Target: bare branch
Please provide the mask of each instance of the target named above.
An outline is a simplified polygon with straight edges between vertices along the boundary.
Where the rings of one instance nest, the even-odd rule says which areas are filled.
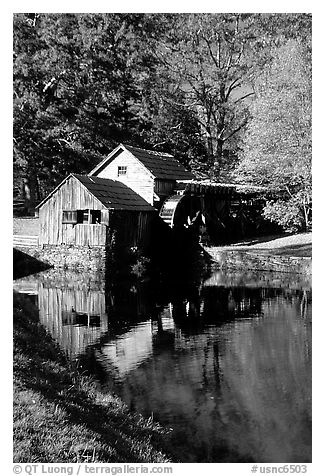
[[[220,64],[216,58],[215,57],[212,51],[210,42],[209,41],[204,35],[203,38],[206,43],[207,44],[210,56],[212,59],[217,69],[218,68],[219,70]],[[220,62],[220,57],[219,60]]]
[[[221,53],[221,44],[219,34],[217,34],[217,58],[218,66],[220,69]]]
[[[193,90],[194,92],[195,90],[196,96],[196,97],[202,101],[202,99],[203,101],[205,96],[203,91],[203,95],[201,92],[193,83],[189,78],[188,81]]]
[[[240,78],[236,78],[230,85],[227,92],[225,96],[226,101],[227,101],[232,91],[237,88],[241,86],[241,83],[237,84],[240,80]]]
[[[245,120],[242,124],[235,129],[225,138],[224,137],[224,141],[225,141],[229,140],[232,136],[238,132],[247,124],[247,120]]]
[[[67,141],[68,140],[62,138],[58,138],[57,141],[58,142],[59,142],[61,146],[61,142],[65,143],[66,144],[70,147],[71,147],[71,143]]]
[[[153,149],[161,145],[163,145],[167,143],[167,141],[164,141],[157,143],[152,146]]]
[[[232,66],[232,62],[233,54],[234,53],[230,52],[227,62],[227,63],[225,67],[225,68],[228,73],[229,71]]]
[[[239,63],[243,53],[244,49],[244,43],[241,44],[241,49],[239,53],[238,54],[237,60],[235,62],[233,66],[237,66]]]
[[[239,32],[239,15],[236,16],[235,29],[235,35],[237,36]]]
[[[166,98],[164,98],[164,101],[168,104],[173,106],[177,106],[188,109],[192,108],[195,106],[200,106],[201,104],[196,101],[192,102],[193,103],[177,102],[173,100],[170,100]]]
[[[212,109],[211,108],[211,113],[213,117],[215,124],[219,123],[218,122],[218,119],[216,115],[214,110]]]
[[[170,130],[175,130],[180,128],[182,123],[181,122],[176,125],[177,126],[170,127]]]
[[[217,135],[217,138],[218,140],[221,139],[223,134],[225,130],[225,125]],[[226,139],[223,140],[227,140],[229,137]]]
[[[235,104],[240,101],[246,98],[255,94],[255,92],[250,92],[252,93],[249,93],[239,98],[235,101]]]
[[[288,186],[286,185],[285,184],[285,188],[291,198],[293,198],[293,195],[290,190]]]

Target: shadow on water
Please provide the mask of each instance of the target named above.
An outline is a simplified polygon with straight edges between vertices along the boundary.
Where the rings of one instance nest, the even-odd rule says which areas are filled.
[[[20,250],[13,248],[13,279],[17,279],[25,276],[45,270],[50,268],[49,264],[44,263],[36,258]]]
[[[131,409],[153,418],[172,429],[165,442],[167,451],[175,462],[310,462],[311,458],[311,289],[308,279],[296,275],[269,273],[209,273],[207,268],[198,266],[190,271],[184,264],[172,273],[158,275],[152,280],[105,281],[101,275],[82,275],[67,271],[62,273],[52,270],[15,281],[15,289],[21,293],[34,293],[37,297],[40,321],[70,357],[78,361],[81,368],[95,376],[102,388],[118,393]]]

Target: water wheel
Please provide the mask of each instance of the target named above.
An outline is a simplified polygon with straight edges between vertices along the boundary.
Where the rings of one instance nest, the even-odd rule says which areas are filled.
[[[199,215],[201,211],[201,202],[199,197],[194,196],[185,194],[183,195],[174,195],[166,199],[162,206],[159,214],[162,219],[172,228],[176,226],[188,228],[194,225],[195,221]]]

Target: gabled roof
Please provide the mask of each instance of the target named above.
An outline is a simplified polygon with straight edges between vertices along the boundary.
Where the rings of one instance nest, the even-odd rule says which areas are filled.
[[[195,178],[193,174],[185,169],[186,168],[170,154],[143,149],[127,145],[120,144],[117,148],[112,151],[106,158],[91,171],[89,175],[97,174],[121,153],[125,150],[132,154],[136,159],[142,163],[145,168],[150,171],[155,178],[167,180],[190,180]]]
[[[143,163],[148,170],[157,178],[163,179],[178,180],[182,179],[187,180],[194,179],[194,175],[190,172],[186,170],[184,166],[178,161],[172,155],[160,152],[152,151],[126,145],[125,148],[134,155],[137,159]]]
[[[153,211],[155,210],[150,204],[134,191],[122,182],[109,179],[99,178],[100,177],[72,174],[107,208],[111,209],[143,211]]]
[[[71,174],[59,184],[36,208],[40,208],[70,177],[74,177],[97,199],[108,209],[135,211],[155,211],[155,209],[139,195],[127,186],[121,182],[109,179],[100,178],[93,176],[90,177],[86,175]]]

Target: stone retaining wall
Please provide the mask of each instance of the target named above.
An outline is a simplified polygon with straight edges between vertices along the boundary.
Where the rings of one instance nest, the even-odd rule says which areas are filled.
[[[106,265],[107,252],[105,246],[92,247],[68,245],[62,245],[58,246],[54,245],[43,245],[43,247],[15,247],[44,263],[57,268],[82,269],[87,269],[96,271],[105,270]]]
[[[216,268],[221,269],[255,270],[264,271],[293,272],[303,274],[311,275],[312,271],[312,262],[311,258],[301,257],[283,256],[243,251],[220,250],[220,248],[208,247],[204,247],[204,251],[208,254]]]

